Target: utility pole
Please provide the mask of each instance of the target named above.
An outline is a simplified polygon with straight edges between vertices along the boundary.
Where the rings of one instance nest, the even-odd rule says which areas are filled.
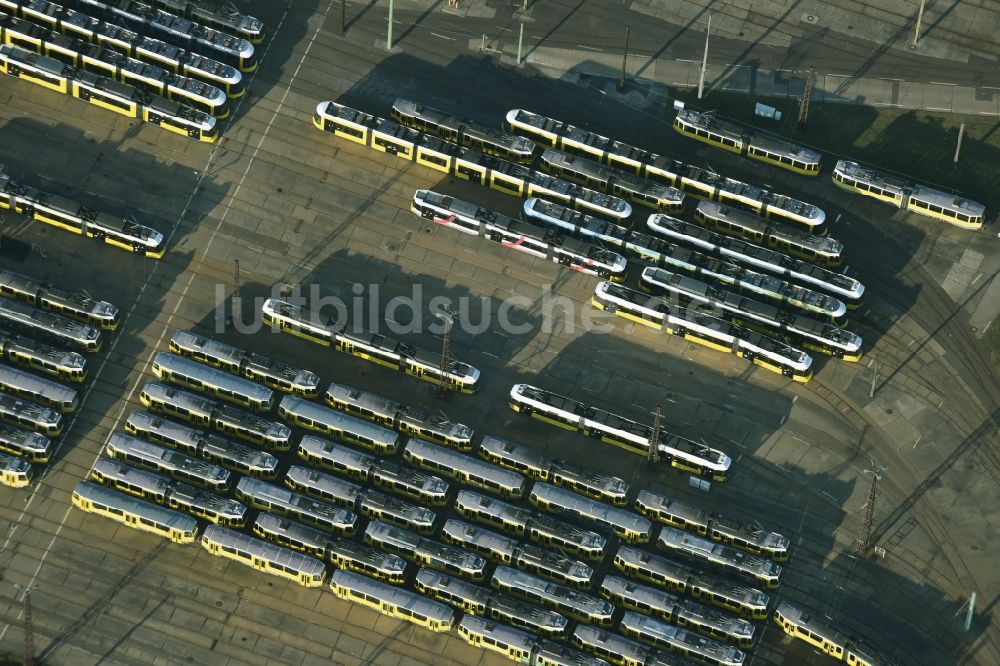
[[[874,365],[874,369],[871,382],[869,394],[869,399],[873,398],[875,391],[878,378],[879,364],[877,359],[873,359]]]
[[[707,60],[709,44],[709,37],[712,17],[709,13],[706,31],[705,45],[699,82],[698,93],[698,100],[702,99],[703,95],[703,90],[707,67]]]
[[[800,111],[798,121],[798,130],[804,130],[808,119],[809,106],[815,78],[815,72],[813,67],[811,67],[805,83],[803,94],[800,104]]]
[[[443,334],[442,347],[440,366],[440,377],[438,389],[438,397],[445,397],[449,391],[448,377],[451,365],[450,346],[451,329],[454,321],[453,313],[449,311],[435,313],[442,320],[445,326]]]
[[[234,284],[231,305],[231,317],[233,322],[242,322],[242,309],[241,286],[240,264],[238,259],[234,259]]]
[[[23,601],[23,614],[25,641],[25,651],[24,662],[25,666],[34,666],[35,661],[34,657],[35,653],[34,651],[33,628],[30,597],[31,589],[29,588],[25,590]]]
[[[387,39],[386,46],[387,50],[391,50],[393,45],[392,35],[393,29],[394,4],[394,0],[389,0],[388,26]]]
[[[968,600],[961,605],[955,613],[954,616],[956,617],[964,611],[963,631],[968,632],[971,627],[972,620],[974,616],[974,612],[977,595],[976,591],[972,591]]]
[[[524,27],[524,23],[520,22],[519,36],[518,40],[517,53],[517,66],[521,66],[522,62],[521,58],[522,50]]]
[[[35,662],[32,615],[31,612],[30,595],[35,586],[25,586],[15,583],[15,588],[24,590],[22,601],[22,616],[24,631],[24,660],[23,662],[25,666],[34,666]]]
[[[882,474],[888,467],[879,465],[874,459],[870,458],[871,468],[863,472],[872,474],[872,482],[869,490],[865,514],[855,554],[860,557],[867,557],[872,550],[873,546],[872,542],[873,534],[875,509],[877,493],[877,483],[881,480]]]
[[[658,405],[656,410],[652,413],[654,417],[647,454],[647,463],[651,465],[657,463],[658,453],[658,445],[660,438],[660,431],[661,409]]]
[[[964,133],[964,123],[965,122],[961,123],[954,158],[954,163],[957,163],[959,158],[959,153],[961,146]]]
[[[340,25],[341,29],[341,35],[344,35],[346,32],[346,0],[342,0],[341,7]]]
[[[623,61],[621,75],[619,80],[618,89],[620,93],[624,90],[626,71],[627,58],[628,54],[630,33],[630,25],[626,26],[625,44],[623,56]]]
[[[921,24],[925,6],[925,0],[920,0],[920,2],[916,24],[915,31],[912,44],[914,47],[918,44],[920,33]]]

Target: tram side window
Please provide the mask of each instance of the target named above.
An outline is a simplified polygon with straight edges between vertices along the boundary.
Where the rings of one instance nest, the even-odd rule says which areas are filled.
[[[504,461],[518,470],[525,472],[533,472],[534,470],[528,465],[520,461],[508,459]]]
[[[339,132],[361,139],[365,138],[364,137],[364,133],[362,130],[341,124],[335,126]]]
[[[479,485],[494,489],[499,489],[501,488],[500,484],[493,480],[467,474],[468,480]]]
[[[134,110],[134,103],[128,100],[123,100],[112,95],[94,91],[90,91],[89,97],[100,100],[102,102],[123,110],[131,112]]]
[[[54,85],[62,85],[65,83],[60,78],[38,72],[27,71],[13,65],[10,65],[10,74],[19,77],[22,73],[26,73],[29,77],[44,81]]]
[[[457,218],[452,224],[459,227],[472,231],[478,231],[480,227],[478,223],[474,222],[467,221]]]
[[[495,178],[493,182],[494,186],[516,193],[520,193],[520,186],[518,185],[499,178]]]

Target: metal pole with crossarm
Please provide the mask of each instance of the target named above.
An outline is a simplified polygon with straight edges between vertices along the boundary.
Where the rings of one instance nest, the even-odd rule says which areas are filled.
[[[24,635],[24,662],[25,666],[34,666],[35,662],[33,624],[30,598],[31,592],[35,589],[36,585],[23,586],[15,582],[14,587],[18,589],[23,589],[22,606],[22,616]]]
[[[658,454],[658,446],[660,439],[661,428],[660,424],[661,418],[661,409],[658,405],[656,410],[652,413],[654,417],[651,432],[647,453],[647,462],[650,464],[657,462]]]
[[[451,331],[454,321],[453,313],[449,311],[435,313],[437,317],[443,320],[444,326],[440,367],[440,376],[438,388],[438,393],[439,397],[444,397],[447,395],[449,388],[448,378],[450,373],[451,363],[450,345],[451,339]]]
[[[869,489],[864,518],[855,553],[860,557],[866,557],[871,553],[873,546],[874,519],[877,494],[877,485],[882,477],[882,473],[889,468],[878,464],[874,459],[870,459],[871,469],[864,471],[872,475],[872,481]]]
[[[234,259],[234,280],[231,304],[231,316],[234,326],[243,321],[242,318],[241,278],[239,259]]]

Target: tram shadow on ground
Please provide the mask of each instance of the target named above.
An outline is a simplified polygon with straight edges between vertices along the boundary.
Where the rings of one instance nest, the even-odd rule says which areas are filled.
[[[295,47],[301,43],[306,35],[308,19],[316,14],[319,4],[318,0],[306,0],[302,2],[262,2],[244,3],[242,8],[249,14],[263,21],[267,35],[265,42],[254,47],[261,56],[258,70],[251,74],[243,74],[248,83],[246,96],[234,105],[234,114],[224,122],[230,128],[241,118],[246,115],[253,105],[267,96],[283,77],[287,80],[295,64],[291,59]]]
[[[834,546],[833,534],[840,529],[854,530],[857,516],[848,517],[842,508],[855,490],[855,482],[835,473],[811,473],[797,467],[769,462],[761,453],[780,432],[791,402],[766,388],[743,382],[738,385],[744,409],[719,410],[709,401],[693,409],[686,403],[682,412],[675,406],[704,383],[723,380],[716,370],[674,358],[683,370],[668,377],[658,363],[629,374],[626,360],[662,354],[634,344],[620,335],[583,335],[563,349],[556,360],[536,372],[527,371],[514,360],[530,347],[510,340],[498,359],[477,345],[495,330],[469,336],[455,329],[454,355],[483,370],[483,386],[475,397],[452,394],[441,401],[434,387],[355,358],[265,329],[256,317],[263,299],[282,292],[271,285],[251,284],[242,287],[245,334],[226,324],[229,302],[195,327],[202,333],[318,371],[323,380],[341,382],[433,411],[474,427],[479,434],[496,434],[581,465],[625,478],[635,490],[643,488],[673,496],[734,519],[758,523],[792,538],[793,548],[783,587],[770,596],[796,602],[819,613],[829,612],[845,630],[888,648],[892,653],[935,655],[925,662],[914,660],[905,663],[946,663],[927,642],[927,625],[902,620],[915,597],[937,609],[950,603],[936,592],[884,571],[876,562],[859,563]],[[690,488],[685,475],[661,463],[651,466],[642,458],[587,438],[513,413],[506,405],[510,385],[526,381],[648,423],[646,408],[658,403],[671,406],[664,410],[664,427],[728,450],[736,459],[730,479],[706,492]],[[471,292],[363,255],[342,252],[311,273],[302,284],[319,283],[324,297],[338,295],[368,328],[388,329],[370,290],[357,293],[342,276],[370,275],[380,284],[382,304],[395,297],[411,295],[416,284],[428,295],[445,296],[459,302]],[[768,624],[760,650],[761,663],[776,664],[798,657],[801,664],[821,663],[800,643],[785,644],[781,633]],[[432,350],[441,336],[418,332],[404,338]],[[510,315],[516,322],[540,325],[542,320],[519,311]],[[748,427],[740,447],[734,446],[733,433],[741,425]],[[614,370],[595,367],[593,359],[604,359]],[[606,563],[597,574],[614,572]],[[295,464],[296,458],[289,454],[283,464]],[[756,406],[752,420],[746,411]],[[335,315],[334,306],[323,313]]]
[[[0,127],[0,145],[7,147],[3,160],[6,172],[19,182],[50,194],[63,196],[95,210],[155,228],[168,238],[164,258],[155,260],[6,211],[3,227],[4,241],[15,241],[28,252],[0,255],[0,266],[71,291],[84,291],[95,299],[108,301],[119,308],[123,321],[116,332],[104,331],[102,351],[88,356],[89,377],[82,386],[74,386],[88,399],[67,421],[72,426],[54,441],[56,453],[47,466],[56,464],[87,437],[103,442],[108,432],[95,430],[106,414],[116,414],[131,384],[127,380],[137,361],[146,358],[150,350],[140,335],[167,305],[168,293],[180,275],[189,269],[194,249],[183,247],[187,235],[203,221],[202,211],[213,210],[228,190],[228,185],[206,181],[198,196],[198,205],[185,208],[197,181],[197,173],[144,152],[121,149],[116,142],[93,142],[72,126],[43,124],[29,118],[17,118]],[[180,221],[180,225],[171,237],[171,228]]]
[[[416,406],[447,413],[450,418],[489,431],[489,421],[507,413],[507,396],[511,385],[499,379],[512,358],[518,356],[542,326],[542,316],[516,308],[503,311],[505,319],[527,329],[529,333],[511,334],[494,328],[503,300],[495,296],[477,294],[462,286],[407,269],[398,264],[348,250],[338,250],[293,283],[245,284],[241,287],[243,321],[235,325],[230,315],[231,300],[201,321],[195,329],[217,339],[270,354],[318,373],[327,385],[331,381],[352,384]],[[436,359],[442,350],[444,322],[434,314],[450,307],[456,314],[449,335],[452,356],[479,368],[484,378],[474,398],[451,391],[442,396],[435,385],[347,354],[268,328],[261,319],[261,307],[265,299],[274,297],[317,311],[324,320],[329,318],[346,325],[346,331],[369,331],[386,337],[386,342],[399,341],[428,351]],[[392,243],[397,251],[405,251],[406,242]]]
[[[634,486],[659,490],[733,519],[760,524],[792,538],[793,552],[782,587],[771,597],[796,603],[820,614],[829,613],[846,634],[883,648],[900,663],[935,665],[957,663],[989,625],[991,611],[976,616],[969,635],[958,632],[961,617],[954,619],[963,601],[899,572],[915,565],[910,552],[889,550],[888,558],[898,560],[893,567],[875,558],[858,560],[844,542],[859,532],[863,511],[856,508],[864,499],[868,478],[852,463],[853,453],[843,450],[843,442],[863,441],[868,433],[850,430],[834,434],[801,421],[793,427],[785,420],[792,408],[785,396],[746,380],[748,372],[734,374],[704,367],[703,362],[727,366],[744,362],[712,350],[697,353],[698,363],[678,360],[677,345],[696,351],[695,344],[674,341],[657,357],[670,355],[680,371],[667,372],[660,361],[651,368],[626,361],[634,353],[649,355],[649,350],[634,349],[618,335],[604,336],[616,349],[609,352],[584,335],[563,349],[558,360],[541,371],[538,381],[544,389],[568,382],[576,399],[601,408],[619,404],[618,413],[648,424],[653,406],[664,405],[664,428],[721,449],[735,457],[730,479],[706,492],[693,489],[687,474],[622,454],[604,444],[542,425],[531,426],[535,436],[527,440],[555,455],[573,460],[571,450],[593,465],[628,479]],[[811,662],[802,644],[782,645],[783,633],[772,630],[761,653],[779,649],[784,656],[764,663],[823,664],[826,656]],[[562,358],[593,359],[581,367],[567,367]],[[942,618],[951,618],[952,631],[940,632]],[[884,533],[876,537],[889,545],[896,541]],[[766,381],[772,375],[760,369],[752,371]],[[727,388],[711,390],[719,382]]]
[[[793,548],[783,588],[770,594],[834,616],[845,630],[882,644],[895,654],[935,655],[926,661],[914,660],[905,663],[949,663],[938,658],[938,646],[927,645],[925,625],[902,620],[915,600],[937,609],[950,603],[940,593],[889,573],[876,562],[857,562],[834,545],[834,531],[856,529],[857,516],[849,516],[842,510],[856,485],[838,471],[812,473],[796,466],[772,463],[762,450],[773,447],[792,405],[786,396],[753,382],[736,382],[715,369],[637,344],[618,331],[610,335],[582,333],[537,370],[524,367],[525,359],[544,352],[544,315],[527,307],[510,312],[511,322],[531,326],[531,331],[519,339],[491,329],[471,335],[457,326],[453,331],[453,355],[482,369],[482,386],[475,397],[450,394],[441,400],[435,387],[356,358],[266,329],[258,319],[263,299],[284,293],[272,285],[243,284],[243,334],[227,319],[230,303],[197,324],[196,331],[316,371],[325,381],[341,382],[438,413],[475,428],[476,433],[502,436],[572,462],[626,479],[634,489],[649,488],[744,522],[755,522],[791,537]],[[664,427],[726,450],[736,458],[729,481],[713,484],[710,494],[690,487],[687,475],[661,463],[650,465],[642,458],[573,432],[558,429],[512,412],[506,405],[511,384],[528,382],[647,423],[651,420],[646,410],[658,404],[664,405]],[[391,335],[383,306],[395,297],[411,297],[415,289],[428,298],[445,296],[453,303],[482,304],[480,309],[470,308],[469,320],[481,321],[485,310],[496,311],[496,304],[443,280],[401,269],[397,264],[349,252],[337,252],[302,280],[302,294],[308,296],[308,285],[318,284],[327,316],[337,314],[333,296],[343,301],[351,318],[363,320],[365,326]],[[799,643],[785,644],[782,633],[769,626],[760,649],[761,663],[777,664],[798,655],[805,666],[814,657]],[[440,334],[415,330],[399,337],[429,350],[440,349]],[[399,324],[410,323],[403,314],[411,312],[426,325],[435,320],[430,310],[401,307],[389,315]],[[720,409],[711,387],[720,382],[739,394]],[[726,355],[706,350],[704,360],[730,361]],[[364,290],[351,288],[359,275],[370,279]],[[607,559],[597,574],[613,573]],[[297,458],[287,453],[282,465],[296,464]],[[503,344],[486,347],[489,338],[504,339]]]
[[[554,453],[634,479],[644,462],[594,441],[517,417],[505,407],[511,383],[528,382],[568,395],[612,398],[625,415],[649,422],[648,410],[669,400],[662,369],[648,358],[635,365],[651,399],[638,404],[636,387],[630,394],[621,391],[622,381],[630,381],[626,360],[640,352],[617,335],[545,338],[539,336],[540,316],[528,306],[510,312],[511,319],[535,325],[523,336],[495,336],[494,330],[467,335],[459,327],[452,338],[455,355],[483,370],[483,386],[475,399],[454,395],[439,404],[434,387],[343,354],[324,353],[320,347],[259,331],[250,345],[234,332],[221,331],[219,337],[234,336],[231,341],[316,370],[324,380],[334,379],[419,406],[428,406],[483,432],[496,432],[538,447],[543,442]],[[643,133],[643,115],[623,104],[594,98],[575,84],[527,77],[478,58],[463,57],[438,70],[411,56],[393,55],[337,101],[385,117],[395,96],[409,97],[495,126],[508,108],[519,106],[563,118],[568,107],[597,131],[658,150],[656,144],[628,137]],[[379,285],[382,304],[395,295],[410,295],[414,286],[421,285],[426,295],[470,296],[474,303],[482,292],[502,301],[507,290],[480,283],[468,276],[428,277],[427,271],[448,273],[447,265],[434,266],[420,239],[423,225],[415,219],[361,252],[336,249],[341,244],[352,246],[347,229],[368,223],[354,219],[330,232],[329,251],[320,246],[319,262],[294,280],[301,284],[320,284],[323,294],[373,295],[372,286]],[[736,477],[713,492],[731,493],[729,501],[714,508],[720,511],[765,491],[772,494],[768,510],[788,518],[778,520],[775,528],[801,534],[808,515],[796,511],[810,502],[821,489],[835,497],[825,531],[813,537],[808,558],[817,574],[806,576],[816,588],[797,599],[805,605],[818,599],[819,612],[830,609],[837,599],[816,594],[827,560],[840,558],[833,547],[833,529],[846,521],[841,507],[851,495],[856,479],[846,482],[825,472],[793,468],[793,474],[818,487],[792,508],[782,486],[769,490],[768,481],[741,486]],[[791,411],[790,400],[754,382],[740,382],[735,389],[755,419],[767,399],[780,401],[768,411],[776,415],[742,443],[747,451],[738,463],[762,475],[760,465],[780,476],[781,470],[757,461],[767,457],[762,445],[783,428],[781,418]],[[434,188],[512,215],[521,202],[449,177],[435,183]],[[902,596],[898,590],[911,591],[913,584],[881,571],[873,577],[879,584],[895,585],[898,602],[866,601],[895,618],[906,618],[916,606],[912,595]],[[664,404],[666,422],[703,411],[701,425],[727,421],[718,405],[727,403],[705,386],[702,398],[686,405],[688,412],[670,414]],[[686,393],[699,389],[700,375],[717,388],[726,382],[716,370],[705,369],[715,361],[686,369],[670,378]],[[453,257],[486,241],[442,229],[437,256]],[[584,302],[593,283],[574,273],[560,287],[574,294],[576,302]],[[537,262],[509,251],[508,264],[556,282]],[[406,337],[427,350],[440,345],[440,335],[424,331]],[[269,284],[244,287],[244,298],[259,298],[271,293]],[[519,284],[514,291],[535,300],[541,283]],[[701,495],[684,489],[685,478],[659,480],[681,494]],[[858,631],[876,643],[880,626],[861,626]],[[720,365],[737,362],[730,357],[707,349],[703,354],[718,356]],[[890,281],[882,288],[893,289],[891,280],[905,263],[893,267],[889,261]],[[421,78],[441,85],[429,86],[412,77],[412,70],[421,69]],[[611,385],[606,370],[621,372],[618,384]],[[739,511],[737,519],[756,518],[756,511]],[[500,249],[481,252],[472,261],[483,260]],[[471,79],[482,83],[473,91],[463,84]],[[356,294],[350,287],[358,282],[368,286]],[[405,209],[405,195],[390,203]],[[699,424],[693,424],[688,434],[699,434]],[[201,323],[215,330],[213,317]],[[671,363],[691,364],[671,356]],[[899,634],[908,638],[916,629]],[[527,269],[523,261],[537,263]],[[927,623],[924,617],[913,625]]]

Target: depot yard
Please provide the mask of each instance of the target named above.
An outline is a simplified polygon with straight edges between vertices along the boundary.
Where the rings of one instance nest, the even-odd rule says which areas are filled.
[[[46,188],[159,229],[167,235],[165,256],[155,261],[5,213],[2,267],[105,299],[122,309],[123,323],[94,357],[81,408],[70,420],[42,477],[27,489],[0,491],[4,568],[0,591],[0,650],[17,655],[23,647],[21,591],[30,584],[35,648],[41,663],[503,664],[504,656],[471,647],[455,633],[434,633],[337,598],[327,589],[308,589],[213,556],[196,545],[178,545],[70,507],[70,494],[138,402],[138,391],[152,376],[151,362],[176,330],[189,329],[314,371],[327,383],[343,383],[421,407],[471,427],[625,479],[635,492],[644,487],[780,533],[792,540],[782,586],[771,596],[826,614],[904,663],[954,663],[996,655],[996,628],[977,616],[972,643],[951,617],[971,588],[992,600],[989,497],[977,467],[996,474],[996,375],[982,367],[974,341],[945,293],[909,264],[907,248],[924,234],[960,234],[919,222],[902,227],[902,247],[876,230],[892,209],[854,204],[835,236],[846,242],[851,270],[870,287],[866,304],[853,319],[881,366],[819,358],[812,382],[802,385],[724,353],[597,313],[588,306],[597,279],[433,224],[408,210],[415,188],[431,188],[515,217],[522,201],[319,132],[310,122],[317,101],[342,99],[365,112],[387,116],[394,97],[406,96],[496,125],[509,108],[527,108],[694,162],[709,160],[722,173],[820,204],[832,220],[852,201],[831,186],[753,166],[672,135],[667,121],[645,133],[649,118],[613,100],[539,77],[526,77],[473,56],[363,50],[338,37],[332,17],[305,5],[284,9],[254,3],[266,25],[277,26],[251,87],[215,146],[197,143],[11,78],[0,79],[0,136],[7,173],[39,176]],[[413,311],[426,319],[420,332],[399,336],[430,351],[440,349],[441,336],[427,331],[429,298],[441,295],[468,306],[472,323],[494,314],[487,327],[453,329],[452,354],[483,372],[477,394],[440,396],[430,383],[259,326],[260,304],[287,284],[318,285],[321,296],[337,296],[383,327],[390,298],[422,292]],[[725,451],[734,459],[729,479],[705,492],[690,486],[688,475],[581,435],[531,420],[508,409],[510,387],[530,383],[647,424],[660,406],[664,428]],[[769,621],[757,623],[760,640],[747,654],[751,664],[828,663]],[[874,525],[885,559],[852,558],[869,489],[869,455],[891,468],[882,481]],[[239,260],[243,323],[229,322],[235,260]],[[496,321],[501,302],[519,296],[508,316],[528,332],[509,332]],[[982,443],[984,461],[974,466],[960,454]],[[595,565],[595,579],[615,571],[608,558]],[[610,325],[608,333],[589,331],[589,320]],[[959,487],[968,493],[943,508]],[[547,287],[561,300],[545,303]],[[407,307],[392,315],[405,324]]]

